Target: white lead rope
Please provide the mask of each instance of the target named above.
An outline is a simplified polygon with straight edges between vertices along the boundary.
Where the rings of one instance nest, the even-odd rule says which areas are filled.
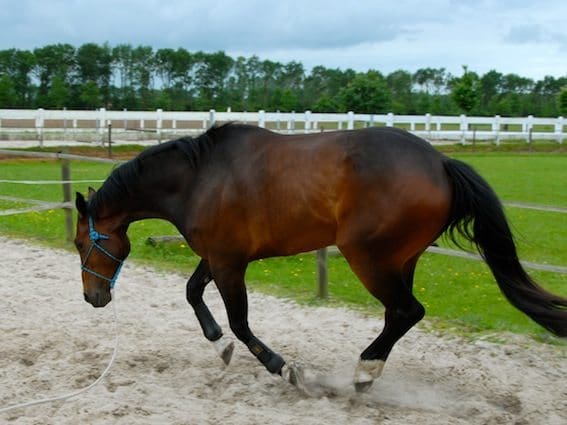
[[[100,376],[88,386],[76,391],[66,394],[54,397],[36,400],[9,406],[8,407],[0,408],[0,413],[2,413],[17,409],[59,401],[64,401],[75,397],[89,390],[101,382],[110,370],[116,358],[118,346],[118,340],[116,302],[114,290],[111,290],[112,302],[113,322],[114,344],[112,356],[108,364]]]

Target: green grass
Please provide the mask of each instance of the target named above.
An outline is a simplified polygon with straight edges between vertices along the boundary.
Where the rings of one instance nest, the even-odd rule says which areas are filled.
[[[485,264],[480,262],[426,253],[420,261],[416,273],[414,290],[416,295],[425,306],[431,323],[437,328],[479,332],[509,331],[527,334],[543,339],[548,338],[547,333],[505,302]],[[308,305],[344,305],[371,314],[380,314],[382,310],[377,301],[370,296],[353,274],[342,257],[330,256],[329,261],[329,301],[320,301],[316,295],[316,265],[313,253],[290,257],[263,260],[250,264],[247,273],[248,286],[254,290],[292,299]],[[491,184],[503,199],[540,204],[567,207],[567,194],[564,183],[567,179],[566,155],[455,152],[450,154],[473,165]],[[515,233],[522,260],[567,266],[567,214],[537,211],[515,208],[506,208]],[[131,225],[129,235],[132,242],[131,260],[150,265],[159,269],[176,270],[189,277],[199,259],[181,242],[159,244],[154,247],[146,243],[147,237],[177,233],[171,224],[158,220],[145,220]],[[72,248],[65,241],[63,213],[60,209],[14,216],[0,217],[0,234],[34,239],[49,246]],[[55,161],[12,161],[0,161],[0,179],[55,180],[60,178],[60,164]],[[60,185],[32,186],[0,183],[0,195],[44,200],[57,202],[61,200],[62,194]],[[104,179],[112,169],[113,165],[73,162],[72,179]],[[543,272],[530,273],[550,291],[567,296],[566,275]],[[14,208],[11,202],[0,202],[0,209]],[[85,192],[89,184],[82,184],[73,189]]]

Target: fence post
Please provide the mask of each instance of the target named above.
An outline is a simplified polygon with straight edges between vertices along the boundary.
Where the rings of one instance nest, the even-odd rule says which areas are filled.
[[[70,161],[66,159],[62,159],[62,181],[63,191],[63,201],[66,203],[70,203],[72,190],[70,180],[71,182]],[[73,224],[72,207],[64,207],[65,217],[66,239],[68,242],[72,242],[74,237],[73,232]]]
[[[387,114],[386,119],[386,126],[389,127],[393,127],[394,125],[394,114],[390,112],[390,113]]]
[[[161,108],[156,110],[156,128],[158,139],[158,144],[161,144],[162,136],[162,125],[163,117],[162,119],[163,111]]]
[[[63,121],[63,140],[66,141],[67,129],[67,108],[65,107],[63,107],[64,118]]]
[[[304,118],[305,116],[304,131],[305,133],[309,133],[311,130],[311,111],[307,110],[305,113]]]
[[[561,115],[560,118],[559,116],[555,125],[555,131],[557,136],[557,140],[559,144],[562,144],[563,140],[563,135],[564,119]]]
[[[41,148],[43,148],[44,134],[43,135],[44,125],[44,110],[43,108],[39,108],[37,112],[38,113],[35,124],[36,124],[36,129],[39,143]]]
[[[492,129],[495,134],[495,142],[497,146],[500,146],[500,115],[496,115],[494,118],[493,124],[492,125]]]
[[[527,120],[525,123],[525,131],[527,134],[527,139],[526,141],[531,147],[532,139],[533,117],[532,114],[531,116],[530,114],[527,118]]]
[[[212,108],[209,112],[209,119],[207,125],[207,129],[209,129],[213,127],[215,123],[216,120],[215,115],[215,110],[213,109]]]
[[[322,299],[328,299],[328,290],[327,257],[327,249],[325,246],[324,248],[318,249],[316,254],[317,258],[318,282],[318,297]]]
[[[111,158],[112,158],[112,124],[110,121],[108,124],[108,157]]]
[[[295,133],[295,111],[292,111],[290,117],[288,121],[288,133]]]
[[[466,141],[466,135],[467,127],[466,116],[463,114],[461,114],[460,117],[460,122],[461,140],[461,144],[463,144],[464,145]]]
[[[260,110],[258,113],[258,126],[262,128],[265,128],[265,112],[264,110]]]
[[[425,118],[425,130],[427,133],[427,137],[430,138],[431,136],[431,115],[430,113],[426,113]]]
[[[99,116],[97,129],[100,137],[100,140],[101,146],[104,146],[104,130],[106,126],[106,109],[101,107],[98,111],[98,116]]]
[[[349,111],[348,114],[348,118],[347,129],[350,130],[354,129],[354,113],[353,111]]]

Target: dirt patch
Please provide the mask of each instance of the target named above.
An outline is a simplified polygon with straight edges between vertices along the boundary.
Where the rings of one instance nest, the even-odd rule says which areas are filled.
[[[288,360],[300,361],[308,366],[308,381],[313,394],[310,398],[265,371],[241,343],[237,343],[232,363],[225,368],[209,343],[205,340],[192,311],[184,299],[186,275],[165,274],[128,263],[117,285],[117,305],[119,325],[119,350],[115,365],[102,383],[76,399],[0,414],[0,422],[11,424],[109,424],[209,424],[226,423],[237,424],[409,424],[566,424],[567,420],[567,357],[564,348],[535,343],[527,338],[502,336],[512,341],[504,346],[483,341],[469,342],[456,337],[443,337],[415,328],[395,347],[382,377],[365,395],[356,394],[350,381],[358,355],[379,332],[383,323],[345,309],[309,308],[259,294],[250,294],[250,324],[255,333]],[[106,366],[111,356],[113,340],[111,308],[94,309],[82,300],[78,256],[62,251],[40,248],[21,241],[0,237],[0,408],[16,403],[66,393],[90,384]],[[212,287],[206,291],[206,300],[226,333],[231,337],[221,299]]]

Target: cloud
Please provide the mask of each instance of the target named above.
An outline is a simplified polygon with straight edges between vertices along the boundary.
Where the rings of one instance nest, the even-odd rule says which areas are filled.
[[[546,0],[545,5],[531,0],[432,0],[426,3],[420,0],[359,0],[351,3],[337,0],[167,0],[1,0],[0,17],[0,49],[17,48],[30,49],[56,43],[67,43],[77,47],[86,42],[117,44],[147,45],[156,48],[183,47],[191,51],[224,51],[231,55],[259,56],[263,59],[303,62],[307,69],[315,65],[362,70],[377,69],[386,73],[398,69],[415,70],[422,67],[443,67],[459,75],[463,63],[479,73],[496,68],[506,72],[562,75],[567,67],[567,35],[563,21],[567,13],[567,2],[563,0]]]
[[[158,47],[183,47],[206,50],[302,48],[306,49],[335,48],[388,41],[418,33],[417,25],[426,22],[439,22],[447,19],[440,10],[446,1],[435,1],[424,9],[417,0],[399,0],[395,8],[389,7],[386,1],[361,0],[352,5],[319,0],[309,1],[292,0],[288,1],[226,0],[213,2],[206,0],[181,1],[131,0],[52,0],[48,1],[21,0],[0,12],[0,21],[7,27],[15,28],[15,32],[0,34],[0,43],[4,46],[9,38],[19,38],[20,42],[33,39],[35,34],[40,33],[43,40],[37,44],[64,42],[77,44],[87,41],[119,43],[149,44]],[[419,8],[420,15],[409,15],[408,11]]]
[[[504,40],[512,44],[549,43],[559,44],[563,48],[567,46],[567,33],[562,33],[558,31],[549,30],[545,26],[538,24],[528,24],[524,25],[518,25],[511,27],[504,37]]]

